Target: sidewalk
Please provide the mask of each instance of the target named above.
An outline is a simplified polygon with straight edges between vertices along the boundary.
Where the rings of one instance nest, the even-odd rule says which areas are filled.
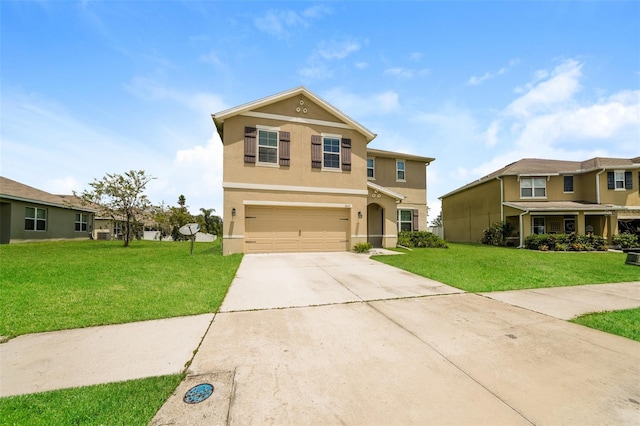
[[[207,332],[214,318],[214,313],[195,316],[174,318],[152,321],[32,334],[20,336],[0,345],[0,397],[148,377],[182,372]],[[640,306],[640,281],[631,283],[578,286],[528,290],[521,290],[479,294],[485,297],[561,319],[568,319],[580,314],[589,312],[626,309]]]

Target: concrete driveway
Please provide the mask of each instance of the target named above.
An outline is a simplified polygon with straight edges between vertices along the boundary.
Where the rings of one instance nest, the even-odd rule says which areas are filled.
[[[155,418],[152,424],[454,424],[458,425],[497,424],[640,424],[640,344],[476,294],[469,294],[350,253],[328,254],[246,255],[221,310],[214,319],[189,369],[190,375]],[[182,397],[192,385],[206,382],[215,385],[212,397],[198,404],[183,404]]]

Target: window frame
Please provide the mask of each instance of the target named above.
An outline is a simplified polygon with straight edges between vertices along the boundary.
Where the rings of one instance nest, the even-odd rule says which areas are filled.
[[[563,178],[563,192],[566,193],[574,193],[575,188],[574,181],[575,183],[574,175],[564,175]],[[570,183],[571,187],[570,190],[567,190],[567,178],[570,178],[571,182]]]
[[[367,160],[367,179],[374,180],[375,180],[375,158],[373,157],[368,157]],[[371,166],[369,166],[369,161],[371,161]],[[369,171],[371,171],[371,176],[369,175]]]
[[[88,214],[86,213],[75,213],[75,232],[88,232]]]
[[[278,128],[263,126],[256,126],[256,165],[272,167],[279,167],[279,155],[280,135],[279,133],[280,129]],[[275,146],[263,145],[260,144],[261,134],[262,132],[269,133],[275,133]],[[275,156],[273,162],[261,160],[261,154],[260,149],[263,148],[271,150],[275,150]]]
[[[411,209],[397,209],[397,231],[400,232],[404,231],[408,231],[410,232],[414,230],[413,227],[413,210]],[[406,212],[410,215],[408,220],[403,220],[402,217],[402,212]],[[402,224],[406,224],[407,222],[409,225],[409,229],[402,229]]]
[[[322,150],[322,170],[331,171],[342,172],[342,136],[333,134],[321,134],[322,144],[321,146]],[[325,142],[329,140],[335,141],[338,143],[334,146],[338,151],[325,151]],[[327,166],[326,155],[334,156],[337,157],[337,162],[335,167],[331,166]]]
[[[24,231],[47,232],[47,219],[48,213],[46,208],[30,206],[25,206],[25,220]],[[27,210],[32,208],[33,212],[33,216],[27,216]],[[33,227],[29,228],[27,226],[27,221],[29,220],[33,221]],[[45,217],[39,217],[38,212],[43,212]],[[42,223],[42,228],[44,229],[39,229],[38,223]]]
[[[400,159],[396,159],[396,182],[406,182],[406,160]],[[398,168],[401,163],[402,165],[402,169]],[[400,177],[400,173],[402,173],[402,177]]]
[[[519,178],[520,182],[520,198],[535,199],[546,199],[547,197],[546,189],[548,178],[544,176],[528,176]],[[536,179],[540,180],[541,178],[544,182],[544,187],[536,186]],[[536,195],[536,189],[544,189],[544,195]],[[523,190],[530,189],[531,191],[531,196],[523,195]],[[529,181],[530,181],[530,187],[523,187],[523,183]]]
[[[532,216],[531,221],[531,233],[534,234],[545,234],[546,232],[546,218],[543,216]],[[536,220],[540,220],[542,221],[542,225],[536,225]],[[535,232],[537,228],[542,230],[542,232]]]
[[[626,190],[625,179],[625,170],[614,170],[614,190],[618,191],[622,191]],[[621,177],[620,181],[618,178],[618,175],[622,176]],[[619,181],[621,184],[620,188],[618,185]]]

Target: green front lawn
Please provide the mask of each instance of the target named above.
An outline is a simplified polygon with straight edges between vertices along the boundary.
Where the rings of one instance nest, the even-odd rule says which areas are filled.
[[[622,253],[606,252],[545,252],[472,244],[463,244],[449,243],[449,249],[415,249],[402,255],[372,256],[376,260],[469,292],[482,292],[605,283],[640,281],[640,267],[625,264],[626,255]]]
[[[219,243],[196,243],[191,256],[189,242],[134,241],[125,249],[120,241],[59,241],[0,245],[0,292],[3,306],[0,312],[0,335],[10,337],[28,333],[157,319],[214,312],[218,309],[240,264],[242,255],[222,256]]]
[[[123,382],[98,385],[3,398],[0,398],[0,425],[45,425],[147,425],[169,396],[183,379],[183,375],[170,375]]]
[[[572,322],[603,331],[632,339],[640,342],[640,308],[624,310],[618,311],[594,313],[583,315],[571,320]]]

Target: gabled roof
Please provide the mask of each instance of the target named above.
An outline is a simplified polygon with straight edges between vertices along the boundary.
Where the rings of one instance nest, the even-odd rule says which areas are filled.
[[[64,196],[52,194],[7,178],[0,176],[0,198],[10,199],[18,201],[31,202],[39,204],[64,208],[70,208],[76,210],[93,212],[95,210],[88,207],[83,207],[76,196]]]
[[[304,85],[296,88],[282,92],[254,101],[222,111],[211,115],[220,136],[223,137],[223,124],[226,119],[275,103],[293,96],[302,95],[307,97],[327,111],[331,113],[357,131],[364,135],[368,142],[374,139],[377,135],[351,118],[304,87]]]
[[[425,157],[409,154],[397,152],[387,151],[377,149],[367,148],[367,155],[372,156],[389,158],[398,159],[404,159],[418,161],[428,163],[435,161],[435,158]]]
[[[523,159],[509,164],[504,167],[477,180],[439,197],[441,199],[496,178],[504,176],[548,176],[564,174],[578,174],[590,172],[595,170],[612,169],[631,169],[640,168],[640,157],[630,158],[632,159],[595,157],[591,159],[583,161],[570,161],[528,158]]]
[[[367,186],[368,188],[378,192],[386,195],[399,201],[401,201],[406,198],[405,196],[401,194],[384,187],[373,183],[371,182],[367,182]]]

